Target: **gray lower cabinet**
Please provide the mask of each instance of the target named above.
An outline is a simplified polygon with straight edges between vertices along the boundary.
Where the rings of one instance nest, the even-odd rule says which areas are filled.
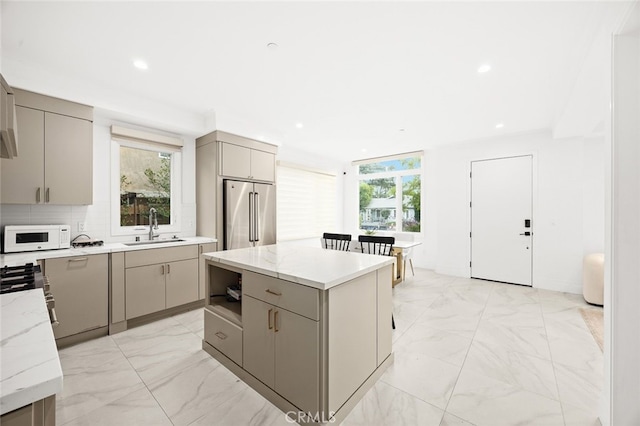
[[[59,325],[53,329],[56,339],[107,326],[108,322],[108,254],[103,254],[48,259],[44,261],[45,273],[50,280],[51,292],[55,299],[55,309]]]
[[[198,261],[199,249],[197,245],[141,250],[125,253],[125,319],[130,319],[157,312],[174,307],[197,301],[199,297],[199,266]]]
[[[193,302],[199,299],[198,282],[198,275],[199,267],[197,258],[169,263],[167,265],[167,272],[165,277],[166,291],[166,308],[169,308]]]
[[[125,305],[126,319],[129,319],[164,310],[166,305],[164,264],[155,264],[125,269],[125,276],[126,289],[125,300]]]
[[[244,347],[243,368],[295,405],[305,411],[317,411],[319,399],[319,323],[299,315],[247,296],[243,300],[243,339]]]
[[[0,418],[0,424],[3,426],[55,426],[55,404],[55,395],[53,395],[2,415]]]
[[[204,349],[284,411],[296,410],[306,413],[320,413],[327,419],[344,408],[348,401],[357,400],[356,392],[376,374],[390,362],[392,333],[391,328],[391,265],[366,273],[327,290],[322,290],[250,271],[208,259],[205,271],[210,292],[205,309]],[[224,296],[227,286],[242,281],[242,303],[228,302]]]

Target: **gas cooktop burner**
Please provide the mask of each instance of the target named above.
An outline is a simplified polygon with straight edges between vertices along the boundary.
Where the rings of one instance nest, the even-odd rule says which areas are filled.
[[[32,263],[28,263],[24,265],[11,267],[6,266],[0,269],[0,294],[2,294],[38,288],[43,288],[43,280],[40,266]]]

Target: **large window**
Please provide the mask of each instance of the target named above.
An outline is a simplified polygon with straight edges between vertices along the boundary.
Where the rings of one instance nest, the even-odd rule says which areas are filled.
[[[117,128],[112,128],[113,139],[111,152],[112,196],[112,235],[137,235],[148,229],[150,208],[156,208],[159,232],[179,232],[181,201],[180,193],[181,181],[181,145],[154,142],[155,135],[138,132],[133,137],[127,138],[127,129]],[[143,140],[140,136],[148,138]]]
[[[302,168],[292,165],[279,164],[277,168],[277,204],[278,208],[277,223],[277,233],[279,241],[320,237],[323,232],[335,232],[337,219],[336,194],[336,176],[331,174]]]
[[[414,154],[406,157],[393,158],[367,162],[358,162],[359,186],[359,225],[361,230],[372,232],[376,230],[387,230],[399,232],[421,232],[421,186],[422,156]]]

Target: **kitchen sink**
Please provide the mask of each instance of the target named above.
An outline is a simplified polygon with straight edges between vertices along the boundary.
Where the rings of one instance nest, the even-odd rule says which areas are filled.
[[[171,239],[167,240],[159,240],[147,241],[143,241],[128,243],[124,243],[124,245],[129,246],[151,245],[165,244],[179,242],[184,241],[186,240],[180,239]]]

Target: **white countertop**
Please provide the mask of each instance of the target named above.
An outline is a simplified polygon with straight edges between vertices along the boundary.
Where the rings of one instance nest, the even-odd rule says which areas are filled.
[[[322,290],[326,290],[372,271],[394,263],[394,258],[390,257],[322,249],[318,247],[312,247],[276,244],[267,246],[255,247],[202,254],[204,258],[212,262],[216,262],[302,284]]]
[[[0,414],[3,414],[62,391],[63,375],[52,329],[42,289],[36,289],[0,295]]]
[[[148,249],[179,246],[217,242],[217,239],[206,237],[180,237],[180,241],[174,241],[158,244],[144,244],[133,246],[128,246],[124,243],[109,243],[96,247],[76,248],[53,250],[17,253],[6,254],[0,255],[0,267],[22,265],[26,263],[32,263],[36,264],[37,260],[54,258],[80,256],[117,252],[141,250]]]

